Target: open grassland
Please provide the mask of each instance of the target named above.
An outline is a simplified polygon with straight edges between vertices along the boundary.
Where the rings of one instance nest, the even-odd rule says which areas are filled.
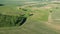
[[[3,15],[2,18],[0,19],[0,22],[3,19],[3,22],[2,23],[6,25],[8,23],[12,21],[12,23],[15,23],[15,21],[12,21],[12,20],[10,21],[10,19],[12,19],[14,20],[18,18],[16,16],[17,16],[21,18],[21,14],[23,14],[24,16],[22,16],[22,17],[27,17],[27,19],[26,22],[22,26],[15,26],[13,27],[13,26],[12,27],[0,27],[0,34],[60,34],[60,29],[59,28],[60,26],[59,25],[55,25],[55,22],[54,19],[57,19],[57,18],[59,19],[59,15],[60,14],[59,11],[60,11],[58,7],[55,6],[55,4],[51,4],[46,6],[44,5],[43,7],[40,7],[38,9],[37,4],[36,7],[31,7],[31,6],[28,6],[26,7],[26,6],[22,6],[22,8],[20,6],[2,6],[2,7],[0,7],[0,14],[2,14]],[[53,23],[48,23],[48,16],[49,16],[49,11],[54,11],[52,12],[52,15],[51,15],[53,20]],[[10,16],[10,18],[6,17],[6,18],[9,18],[5,20],[9,20],[7,23],[6,22],[3,18],[5,17],[3,17],[4,15],[9,15]],[[32,16],[29,16],[30,14],[33,14]],[[11,17],[12,15],[13,17]],[[17,8],[17,7],[19,7]],[[52,7],[50,8],[50,7]],[[52,9],[52,10],[51,10]],[[1,16],[1,15],[0,15]],[[6,23],[6,24],[5,24]],[[8,26],[8,25],[7,26]]]
[[[47,21],[48,18],[48,10],[47,9],[42,10],[43,8],[41,9],[41,8],[37,8],[37,7],[34,8],[34,7],[29,7],[29,5],[26,5],[26,6],[0,6],[0,15],[1,17],[0,17],[1,28],[2,26],[15,26],[17,22],[22,22],[23,21],[23,18],[27,18],[28,19],[30,17],[33,18],[34,20]],[[33,15],[33,17],[31,16],[30,15],[32,14]],[[36,18],[36,17],[38,17]],[[11,24],[13,24],[11,25]],[[43,4],[44,5],[44,4]],[[35,8],[36,8],[36,9]]]

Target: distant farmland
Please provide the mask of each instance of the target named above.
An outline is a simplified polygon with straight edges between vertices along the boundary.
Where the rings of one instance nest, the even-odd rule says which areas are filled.
[[[17,2],[17,4],[14,4],[14,1],[11,5],[7,4],[0,4],[0,34],[60,34],[60,11],[59,13],[60,9],[60,4],[58,4],[54,2],[40,2],[42,3],[38,2],[32,2],[30,1],[29,3],[27,2],[20,4],[20,2]],[[49,18],[51,21],[50,23]],[[31,3],[30,4],[30,2],[31,2]],[[19,3],[19,4],[18,5],[18,3]],[[50,14],[50,17],[49,16]]]

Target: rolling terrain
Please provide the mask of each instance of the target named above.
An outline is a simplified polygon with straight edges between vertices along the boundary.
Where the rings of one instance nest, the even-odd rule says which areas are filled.
[[[20,6],[20,5],[16,5],[14,4],[14,5],[5,5],[5,6],[0,6],[0,15],[1,17],[0,17],[0,23],[1,25],[0,25],[0,34],[60,34],[60,4],[58,2],[57,3],[56,2],[42,2],[42,3],[36,3],[36,2],[26,2],[26,3],[24,3],[24,5]],[[27,18],[23,25],[19,26],[20,23],[22,23],[23,20],[23,18]],[[18,24],[15,25],[17,19],[19,20],[19,22],[17,20]],[[26,3],[27,3],[27,4]],[[52,11],[52,12],[51,11]],[[20,21],[21,20],[21,21]],[[12,23],[12,24],[11,24]]]

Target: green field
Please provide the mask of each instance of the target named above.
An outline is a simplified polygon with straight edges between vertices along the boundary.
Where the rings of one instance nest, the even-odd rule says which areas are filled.
[[[60,17],[60,4],[59,3],[51,2],[44,2],[38,3],[40,2],[35,2],[31,3],[33,2],[29,3],[27,1],[27,5],[25,2],[23,5],[17,5],[13,4],[15,5],[10,5],[8,4],[4,6],[0,6],[0,34],[60,34],[60,19],[59,21]],[[52,22],[51,23],[47,21],[50,21],[48,20],[49,18],[49,14],[51,10],[52,12],[52,16],[51,14],[52,20]],[[25,22],[23,23],[25,24],[20,25],[24,20],[24,18],[27,18]],[[19,21],[19,22],[18,23],[18,21]],[[19,24],[16,24],[17,23]]]

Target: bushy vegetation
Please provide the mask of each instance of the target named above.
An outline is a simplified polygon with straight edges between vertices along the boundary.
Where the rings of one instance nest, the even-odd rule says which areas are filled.
[[[19,9],[21,8],[17,9],[16,7],[6,6],[2,6],[4,7],[0,7],[0,27],[8,27],[15,26],[19,26],[23,24],[27,19],[28,17],[32,15],[33,14],[29,14],[29,12],[26,12],[30,10],[23,8]]]
[[[25,18],[24,17],[20,15],[21,16],[13,16],[0,14],[0,27],[4,27],[11,26],[16,26],[16,21],[17,23],[21,22],[21,20],[24,20],[21,18]],[[19,21],[20,22],[17,22],[18,19]],[[19,23],[19,25],[20,25],[20,24]]]
[[[4,4],[0,4],[0,6],[4,6]]]

